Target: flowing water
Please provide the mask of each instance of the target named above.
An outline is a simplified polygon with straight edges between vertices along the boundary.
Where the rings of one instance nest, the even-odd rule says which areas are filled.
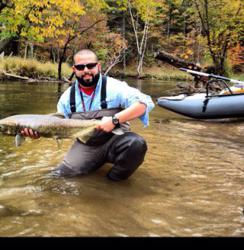
[[[139,168],[128,180],[114,183],[106,179],[106,173],[112,165],[107,164],[91,175],[72,178],[51,178],[48,174],[61,160],[73,142],[69,140],[63,141],[60,149],[53,139],[27,140],[21,147],[16,148],[12,137],[0,136],[0,236],[153,236],[244,236],[244,122],[214,121],[200,121],[187,118],[165,110],[156,106],[150,115],[150,126],[145,129],[139,121],[132,122],[132,129],[145,138],[148,144],[148,151],[144,162]],[[54,84],[1,83],[0,88],[0,114],[1,118],[11,115],[31,113],[41,114],[52,113],[56,111],[56,104],[60,94],[69,86],[65,85],[60,87]],[[133,84],[134,80],[128,79],[128,83],[151,95],[154,101],[176,85],[172,82],[153,82],[144,80]]]

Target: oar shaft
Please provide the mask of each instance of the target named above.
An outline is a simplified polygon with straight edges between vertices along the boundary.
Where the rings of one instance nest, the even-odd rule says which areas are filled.
[[[188,73],[193,74],[197,74],[197,75],[209,77],[209,74],[202,72],[200,72],[188,69],[182,68],[180,68],[180,70],[185,71]]]
[[[221,76],[212,74],[204,73],[205,72],[200,72],[184,68],[180,68],[180,70],[185,71],[188,73],[197,75],[201,76],[205,76],[206,77],[219,79],[229,81],[236,84],[244,84],[244,82],[242,81],[237,80],[228,78],[226,77]]]

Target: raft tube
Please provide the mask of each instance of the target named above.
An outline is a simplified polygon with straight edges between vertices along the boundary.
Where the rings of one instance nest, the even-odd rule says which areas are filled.
[[[231,118],[235,118],[244,117],[244,93],[240,94],[220,95],[207,96],[206,93],[197,93],[192,95],[182,94],[175,96],[161,97],[157,99],[157,103],[159,106],[182,115],[198,119],[212,119]]]

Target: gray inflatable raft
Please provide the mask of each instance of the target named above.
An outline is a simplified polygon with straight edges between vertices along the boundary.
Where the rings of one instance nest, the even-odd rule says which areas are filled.
[[[157,98],[157,103],[159,106],[182,115],[198,119],[210,119],[231,118],[244,117],[244,93],[240,94],[224,95],[220,95],[206,96],[206,93],[199,93],[191,95],[182,94],[175,96],[163,97]]]

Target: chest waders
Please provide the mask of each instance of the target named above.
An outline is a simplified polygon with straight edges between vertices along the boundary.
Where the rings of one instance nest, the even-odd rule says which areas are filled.
[[[91,138],[84,144],[77,139],[64,158],[63,162],[52,172],[56,176],[74,176],[87,174],[101,167],[104,163],[109,162],[114,164],[110,171],[108,172],[107,177],[111,180],[117,181],[127,179],[139,166],[143,162],[147,147],[145,140],[140,136],[130,131],[130,127],[128,123],[124,123],[120,125],[125,134],[119,135],[115,135],[112,133],[108,133],[101,131],[95,131]],[[107,108],[106,95],[106,77],[102,76],[101,97],[101,110],[90,111],[86,112],[76,112],[75,93],[75,85],[71,86],[70,99],[70,105],[72,113],[69,118],[76,119],[101,119],[105,116],[112,116],[121,111],[121,107],[109,109]]]
[[[70,107],[72,114],[71,112],[70,118],[75,119],[79,119],[83,120],[90,119],[101,119],[105,116],[112,116],[121,111],[122,111],[122,107],[108,109],[107,107],[106,96],[107,77],[103,76],[102,76],[101,97],[100,101],[101,105],[101,110],[90,111],[82,112],[76,112],[75,88],[75,84],[72,85],[70,93]],[[97,146],[103,144],[109,140],[115,134],[111,133],[107,133],[102,131],[95,131],[91,137],[86,143],[86,145],[95,146]],[[129,123],[125,123],[120,125],[120,126],[124,133],[130,131],[130,128]]]

